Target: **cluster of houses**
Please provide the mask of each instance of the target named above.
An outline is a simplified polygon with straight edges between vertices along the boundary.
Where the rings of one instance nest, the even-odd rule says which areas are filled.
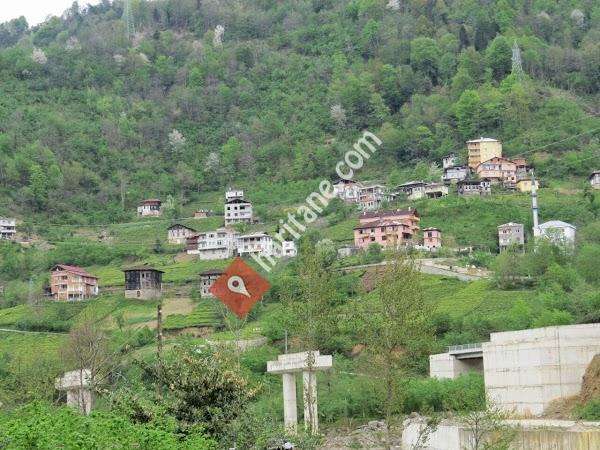
[[[502,143],[495,139],[482,137],[467,142],[468,161],[466,165],[461,164],[456,154],[449,154],[442,159],[443,174],[440,182],[411,181],[397,186],[391,189],[379,184],[365,184],[358,181],[348,180],[338,180],[334,186],[334,194],[341,199],[348,203],[355,203],[363,211],[374,211],[380,208],[383,202],[392,200],[403,194],[409,200],[417,200],[423,198],[439,198],[449,194],[449,186],[456,185],[456,193],[461,196],[483,196],[491,194],[493,185],[500,185],[507,189],[515,189],[521,192],[531,192],[532,179],[527,161],[523,158],[511,159],[502,157]],[[600,183],[600,175],[597,182]]]

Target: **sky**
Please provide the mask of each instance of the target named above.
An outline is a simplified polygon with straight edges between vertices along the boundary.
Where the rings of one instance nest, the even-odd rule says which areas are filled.
[[[73,4],[73,0],[0,0],[0,23],[8,21],[21,16],[25,16],[30,26],[39,24],[49,15],[60,15]],[[84,0],[79,2],[80,6],[91,4],[99,3],[100,0]]]

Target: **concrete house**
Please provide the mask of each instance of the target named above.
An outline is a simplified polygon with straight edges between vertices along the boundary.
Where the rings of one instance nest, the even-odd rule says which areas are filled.
[[[417,200],[423,198],[439,198],[448,195],[448,187],[440,183],[426,183],[422,181],[415,181],[406,183],[397,187],[397,190],[406,194],[408,200]]]
[[[354,244],[356,248],[364,249],[375,242],[383,247],[395,247],[416,244],[416,235],[419,230],[419,224],[420,218],[418,213],[415,209],[403,210],[387,211],[368,213],[364,213],[359,216],[359,225],[354,228]]]
[[[513,161],[500,157],[495,157],[481,163],[476,167],[475,171],[480,179],[488,179],[493,183],[503,184],[508,187],[514,187],[517,181],[516,174],[516,165]]]
[[[239,233],[231,228],[223,227],[216,230],[194,234],[186,239],[186,248],[188,254],[197,254],[200,260],[206,260],[227,259],[233,257],[238,244]]]
[[[168,228],[168,242],[171,244],[185,244],[188,237],[193,236],[196,232],[196,230],[178,223],[173,225]]]
[[[333,191],[335,196],[348,203],[358,203],[359,195],[362,184],[358,182],[351,180],[340,179],[333,184]]]
[[[442,166],[443,170],[455,167],[459,165],[459,159],[454,153],[450,153],[452,154],[447,155],[442,158]]]
[[[73,301],[87,299],[98,295],[98,277],[90,274],[80,267],[61,264],[58,264],[51,269],[50,286],[51,295],[54,300],[63,301]]]
[[[297,256],[297,247],[295,241],[291,241],[275,242],[274,247],[274,252],[276,257],[283,258],[291,258]]]
[[[589,181],[591,185],[594,189],[600,189],[600,171],[593,171],[589,177]]]
[[[442,234],[440,228],[430,227],[423,229],[423,246],[430,251],[438,249],[442,247]]]
[[[243,199],[244,197],[244,191],[240,189],[230,188],[225,193],[225,202],[237,199]]]
[[[574,246],[576,234],[576,227],[568,223],[558,220],[553,220],[540,224],[534,231],[535,237],[544,238],[556,245]]]
[[[495,139],[482,137],[478,139],[467,141],[468,159],[468,165],[472,170],[476,169],[478,165],[495,157],[502,157],[502,146],[501,142]]]
[[[203,298],[207,298],[214,297],[210,291],[210,289],[214,283],[224,272],[220,269],[211,269],[200,273],[200,296]]]
[[[498,226],[498,233],[499,245],[500,251],[504,251],[511,246],[523,246],[525,241],[524,238],[524,225],[517,223],[510,222]]]
[[[491,184],[490,180],[484,179],[480,180],[462,180],[457,183],[457,191],[458,195],[463,196],[480,196],[491,195]]]
[[[4,218],[0,217],[0,239],[9,240],[14,240],[16,233],[16,220],[12,218]]]
[[[238,240],[237,253],[240,257],[250,256],[252,254],[266,256],[275,256],[274,243],[272,237],[263,232],[254,233],[240,236]]]
[[[453,184],[468,178],[470,174],[470,169],[466,166],[455,166],[444,169],[444,172],[442,176],[443,183]]]
[[[526,193],[531,193],[533,183],[531,177],[527,176],[525,176],[521,178],[518,175],[517,178],[516,188],[519,192]],[[537,180],[535,181],[536,189],[539,189],[539,181]]]
[[[151,299],[161,298],[162,290],[162,276],[164,272],[148,266],[139,266],[126,269],[123,270],[125,277],[125,298]]]
[[[250,202],[240,198],[234,198],[225,202],[225,226],[229,226],[238,223],[253,223],[253,210],[252,205]]]
[[[162,212],[161,208],[162,202],[158,199],[148,199],[139,203],[137,210],[138,217],[146,217],[144,216],[156,217],[161,216]]]
[[[376,210],[380,207],[384,200],[388,199],[385,186],[378,184],[371,184],[369,185],[362,185],[358,187],[358,200],[359,208],[364,211],[372,211]]]

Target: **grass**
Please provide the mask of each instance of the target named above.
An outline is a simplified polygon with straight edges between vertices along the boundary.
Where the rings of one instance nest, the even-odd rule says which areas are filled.
[[[191,327],[216,327],[221,324],[221,320],[219,317],[216,300],[201,300],[192,313],[188,315],[176,314],[168,316],[164,322],[163,328],[171,330],[180,329]]]

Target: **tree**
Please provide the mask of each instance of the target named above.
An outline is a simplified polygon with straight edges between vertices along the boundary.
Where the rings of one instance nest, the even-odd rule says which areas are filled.
[[[414,70],[419,71],[429,77],[434,85],[437,84],[439,66],[440,50],[436,43],[437,42],[430,38],[421,37],[414,39],[411,43],[411,48],[410,55],[411,65]]]
[[[421,284],[422,276],[416,267],[414,261],[396,255],[389,259],[380,274],[376,286],[375,294],[371,297],[363,299],[356,305],[358,334],[365,346],[369,359],[369,365],[381,379],[381,385],[385,391],[383,405],[387,427],[387,449],[391,448],[390,436],[393,416],[396,406],[402,403],[404,387],[397,382],[410,371],[410,363],[412,352],[425,345],[432,339],[433,331],[430,326],[430,305],[425,301]]]
[[[479,123],[482,107],[482,103],[478,93],[472,90],[465,90],[455,105],[455,116],[457,120],[457,126],[461,134],[464,139],[469,139],[479,134]]]
[[[501,80],[511,71],[512,63],[512,50],[507,39],[503,36],[497,36],[489,45],[486,51],[486,56],[487,62],[492,71],[493,75],[496,80]]]
[[[474,411],[463,416],[461,421],[471,433],[471,439],[468,439],[467,450],[477,450],[508,449],[510,445],[514,440],[516,436],[516,429],[504,423],[510,416],[497,407],[488,405],[486,409],[482,411]]]

